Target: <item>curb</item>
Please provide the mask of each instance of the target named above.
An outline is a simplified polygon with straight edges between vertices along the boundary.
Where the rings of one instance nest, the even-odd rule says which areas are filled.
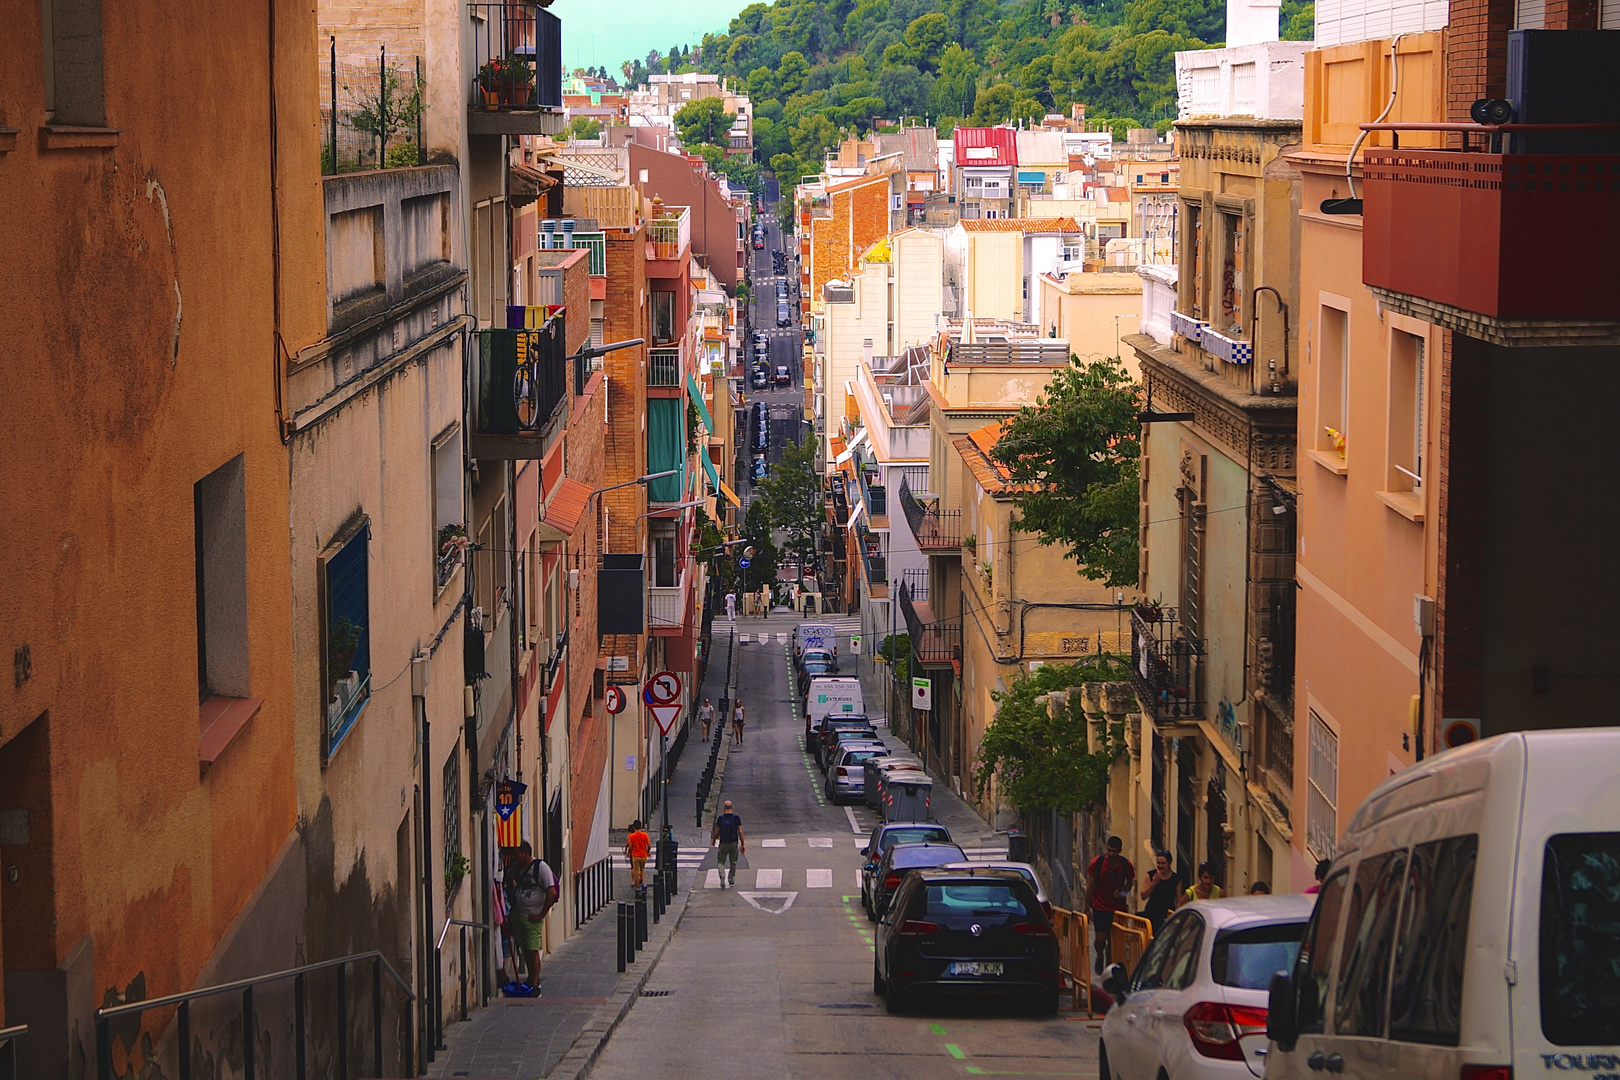
[[[664,918],[650,929],[649,940],[643,951],[647,961],[636,978],[625,980],[596,1012],[552,1071],[547,1074],[546,1080],[585,1080],[606,1044],[640,995],[684,917],[691,889],[684,893],[678,894]]]
[[[712,820],[715,816],[721,800],[723,780],[732,743],[729,737],[723,736],[724,742],[716,764],[716,768],[711,787],[710,796],[705,806],[705,815]]]

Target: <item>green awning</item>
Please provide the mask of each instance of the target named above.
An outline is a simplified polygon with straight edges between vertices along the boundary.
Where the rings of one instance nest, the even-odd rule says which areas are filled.
[[[720,480],[716,468],[710,458],[707,446],[702,446],[700,450],[702,464],[714,491],[718,494],[720,486]]]
[[[705,427],[710,433],[714,433],[716,429],[699,386],[692,372],[687,371],[687,381],[690,398],[695,403]],[[710,465],[711,477],[714,469]]]
[[[685,489],[684,465],[686,460],[685,413],[683,402],[673,398],[655,398],[647,400],[647,445],[649,473],[673,472],[674,475],[658,477],[647,484],[648,499],[653,502],[674,503],[682,500]]]

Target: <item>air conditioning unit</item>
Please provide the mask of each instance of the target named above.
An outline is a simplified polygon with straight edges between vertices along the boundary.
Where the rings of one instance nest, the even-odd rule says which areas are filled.
[[[580,582],[580,572],[577,568],[568,570],[567,587],[570,591],[578,591]]]

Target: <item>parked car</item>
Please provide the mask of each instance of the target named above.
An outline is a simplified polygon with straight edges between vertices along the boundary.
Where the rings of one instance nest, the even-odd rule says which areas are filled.
[[[1620,996],[1616,996],[1616,926],[1620,924],[1620,805],[1612,798],[1620,730],[1609,727],[1512,733],[1442,752],[1387,779],[1371,792],[1347,824],[1291,972],[1270,984],[1265,1074],[1283,1080],[1318,1080],[1320,1066],[1349,1080],[1454,1076],[1527,1079],[1575,1069],[1610,1075],[1620,1072]]]
[[[790,369],[785,365],[778,365],[775,370],[774,377],[774,385],[779,388],[789,386],[792,380]]]
[[[1017,872],[976,868],[916,871],[907,875],[875,935],[873,991],[885,996],[889,1013],[903,1014],[920,992],[1015,995],[1028,1000],[1030,1011],[1038,1015],[1055,1014],[1059,1001],[1059,942],[1029,883]],[[902,845],[893,852],[925,845]]]
[[[794,323],[787,304],[779,302],[777,306],[777,324],[778,328],[785,328],[789,327]]]
[[[813,732],[815,726],[829,713],[842,717],[865,717],[864,702],[859,679],[845,676],[817,676],[812,678],[804,694],[804,709],[807,736]]]
[[[753,373],[751,381],[752,388],[757,390],[769,388],[770,384],[770,379],[765,369],[761,368],[756,368]]]
[[[965,851],[953,842],[923,841],[892,844],[884,854],[873,877],[872,898],[873,913],[880,921],[889,910],[892,900],[907,874],[914,870],[940,867],[953,862],[967,861]]]
[[[947,865],[944,869],[981,868],[1010,870],[1023,876],[1035,891],[1036,897],[1048,919],[1052,916],[1052,906],[1041,885],[1033,866],[1027,863],[1002,860],[995,861],[971,862]]]
[[[811,748],[818,768],[825,769],[826,753],[831,744],[833,733],[840,730],[870,732],[875,736],[875,732],[868,718],[863,715],[834,715],[824,716],[813,732],[812,744]]]
[[[861,902],[870,919],[875,919],[872,898],[875,892],[874,879],[880,864],[889,847],[895,844],[930,841],[952,843],[949,831],[945,826],[934,823],[900,823],[896,824],[880,824],[873,829],[866,846],[862,849],[861,888]]]
[[[1291,968],[1316,898],[1297,893],[1190,902],[1166,922],[1128,977],[1120,964],[1109,965],[1103,988],[1115,999],[1099,1034],[1099,1073],[1120,1080],[1155,1080],[1166,1075],[1182,1080],[1249,1080],[1262,1075],[1266,1062],[1267,987],[1275,973]]]
[[[874,728],[870,726],[860,728],[840,728],[830,732],[823,746],[821,757],[823,773],[829,772],[839,754],[845,749],[852,746],[864,745],[879,748],[887,754],[887,748]],[[861,785],[864,789],[864,774]]]
[[[798,664],[801,676],[809,675],[838,674],[838,662],[836,654],[826,648],[809,648],[798,656]]]
[[[841,746],[833,758],[824,783],[824,794],[828,800],[836,805],[848,799],[859,799],[864,793],[864,762],[869,759],[885,755],[888,750],[881,744],[858,742]]]
[[[751,475],[752,479],[757,480],[763,479],[768,475],[769,469],[768,463],[763,455],[758,455],[753,458],[751,466]]]

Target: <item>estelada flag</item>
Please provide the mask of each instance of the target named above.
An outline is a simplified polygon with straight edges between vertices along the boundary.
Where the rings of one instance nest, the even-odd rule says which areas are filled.
[[[498,848],[517,847],[522,841],[522,822],[521,803],[528,785],[507,778],[499,782],[496,789],[495,809],[496,813],[496,837]]]

